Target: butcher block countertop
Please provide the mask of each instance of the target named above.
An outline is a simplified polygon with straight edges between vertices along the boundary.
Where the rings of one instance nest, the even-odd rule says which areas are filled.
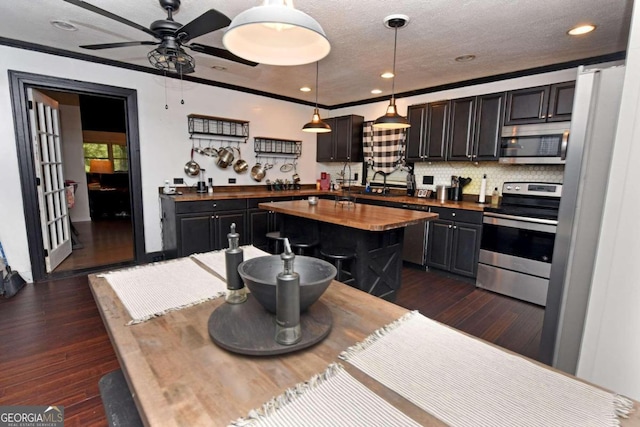
[[[481,204],[471,201],[451,202],[453,201],[440,202],[435,199],[430,199],[406,196],[401,194],[384,196],[373,193],[367,193],[363,194],[358,191],[351,192],[321,191],[310,189],[278,191],[268,191],[261,186],[256,186],[259,188],[254,189],[250,187],[239,189],[216,188],[212,195],[187,191],[183,191],[183,194],[169,195],[163,195],[163,197],[170,197],[177,202],[216,200],[245,199],[267,198],[321,196],[321,195],[336,196],[340,197],[348,195],[356,200],[356,204],[359,199],[379,200],[382,201],[402,204],[424,206],[433,206],[456,209],[479,211],[483,211],[488,204]],[[471,199],[478,196],[469,196]]]
[[[340,225],[347,227],[370,231],[383,231],[437,219],[437,214],[420,211],[401,209],[380,206],[360,204],[352,204],[348,205],[330,200],[319,199],[316,205],[310,204],[307,200],[285,201],[262,203],[258,204],[260,208],[288,215]]]

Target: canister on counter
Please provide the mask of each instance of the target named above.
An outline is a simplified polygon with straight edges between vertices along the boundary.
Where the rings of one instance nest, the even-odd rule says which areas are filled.
[[[447,191],[447,186],[443,185],[437,185],[436,188],[436,194],[437,200],[441,202],[445,202],[446,201],[448,196]]]

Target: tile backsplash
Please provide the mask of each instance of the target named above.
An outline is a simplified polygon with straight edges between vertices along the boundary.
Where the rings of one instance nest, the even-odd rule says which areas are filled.
[[[464,189],[465,194],[479,194],[483,175],[487,174],[487,195],[491,195],[492,190],[496,187],[501,191],[502,183],[511,181],[542,182],[563,183],[564,165],[508,165],[495,162],[440,162],[436,163],[415,163],[415,171],[417,188],[435,189],[436,185],[450,185],[452,175],[473,179]],[[338,178],[343,169],[344,164],[326,163],[320,166],[319,170],[327,172],[331,174],[332,179]],[[388,176],[387,183],[405,184],[406,171],[399,170]],[[351,178],[358,172],[358,184],[362,180],[362,163],[351,163]],[[422,184],[424,176],[434,176],[433,185]],[[381,176],[374,182],[382,182]]]

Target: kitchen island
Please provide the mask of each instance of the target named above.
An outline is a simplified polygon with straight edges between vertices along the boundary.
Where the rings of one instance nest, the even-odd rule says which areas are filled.
[[[347,202],[326,200],[320,199],[314,206],[305,200],[259,203],[260,208],[284,215],[280,232],[287,237],[319,242],[322,248],[345,248],[355,254],[354,285],[358,289],[393,302],[401,285],[402,254],[404,235],[404,227],[436,219],[438,215],[434,213]]]
[[[161,315],[141,323],[128,325],[132,319],[122,301],[106,278],[89,275],[90,286],[141,418],[147,426],[212,426],[225,425],[247,414],[286,390],[326,370],[329,364],[338,362],[353,377],[402,413],[424,426],[445,426],[441,420],[375,380],[350,363],[341,361],[338,356],[345,350],[408,313],[406,309],[334,281],[319,300],[330,309],[333,319],[333,327],[328,337],[313,347],[285,355],[265,357],[244,356],[226,351],[211,342],[207,325],[212,312],[224,302],[224,298],[217,298]],[[627,419],[621,420],[621,426],[640,427],[640,415],[637,410]],[[479,343],[476,339],[446,328],[461,340]],[[189,282],[185,281],[177,286],[189,287]],[[464,356],[465,352],[456,347],[456,351]],[[394,366],[394,360],[388,360],[388,366]],[[531,406],[532,413],[536,413],[537,407]],[[251,327],[251,321],[247,318],[247,328]],[[506,350],[498,352],[510,355]],[[531,405],[535,405],[536,399],[532,399]],[[514,358],[524,361],[519,355]]]

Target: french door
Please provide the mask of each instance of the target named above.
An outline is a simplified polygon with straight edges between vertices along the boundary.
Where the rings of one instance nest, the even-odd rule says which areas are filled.
[[[29,123],[32,142],[39,208],[45,256],[46,272],[50,274],[72,251],[69,216],[66,198],[61,143],[59,110],[58,102],[36,90],[29,88],[27,93],[29,102]]]

